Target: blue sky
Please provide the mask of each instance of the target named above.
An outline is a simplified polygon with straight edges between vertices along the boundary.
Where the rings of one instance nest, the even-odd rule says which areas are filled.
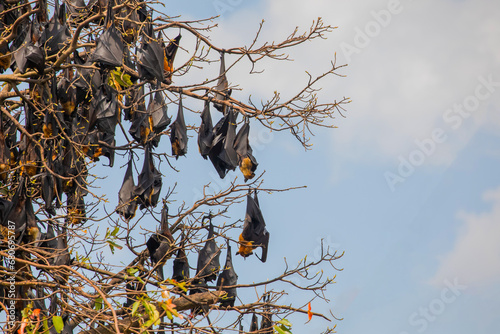
[[[323,83],[320,99],[326,101],[346,96],[352,99],[344,118],[339,115],[333,122],[338,128],[333,130],[317,129],[312,140],[314,150],[305,152],[288,133],[270,133],[253,126],[255,156],[259,162],[259,171],[265,171],[265,187],[274,188],[307,185],[307,189],[287,193],[261,194],[260,201],[271,235],[268,263],[262,264],[254,259],[234,259],[241,284],[268,278],[284,269],[283,257],[293,264],[305,255],[314,256],[321,238],[345,255],[338,263],[337,283],[327,293],[333,313],[344,320],[337,323],[338,333],[410,334],[469,333],[497,334],[500,330],[500,131],[500,6],[494,0],[431,1],[307,1],[294,0],[256,1],[221,0],[217,1],[165,1],[165,12],[186,20],[221,15],[210,37],[215,44],[225,46],[248,45],[261,20],[265,19],[262,40],[280,40],[296,27],[306,31],[314,18],[321,17],[328,24],[338,27],[325,40],[312,42],[289,52],[296,63],[265,61],[263,75],[248,75],[249,64],[238,66],[228,73],[229,82],[242,88],[235,96],[244,100],[250,95],[257,100],[269,98],[275,89],[289,97],[307,78],[305,69],[316,75],[325,72],[336,52],[338,64],[349,64],[339,72],[346,78],[332,77]],[[194,137],[190,139],[188,157],[173,163],[182,171],[176,174],[164,168],[164,190],[178,181],[177,201],[194,199],[201,184],[217,180],[209,162],[200,159]],[[318,332],[328,324],[319,320],[303,325],[305,318],[298,316],[292,320],[296,333]],[[218,73],[217,64],[178,79],[178,83]],[[123,173],[118,172],[102,182],[103,189],[120,184]],[[235,218],[244,216],[244,203],[233,210]],[[243,301],[250,302],[256,295],[252,292],[242,292]],[[313,309],[327,313],[327,306],[313,303]],[[187,123],[199,123],[198,116],[186,115]],[[293,290],[289,298],[301,300],[304,296]],[[185,33],[184,46],[189,48],[191,42]],[[167,139],[161,143],[169,151]],[[188,55],[179,52],[179,60]]]

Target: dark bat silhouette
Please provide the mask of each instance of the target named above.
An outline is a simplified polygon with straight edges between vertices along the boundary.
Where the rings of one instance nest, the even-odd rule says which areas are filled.
[[[64,47],[66,42],[72,37],[70,32],[66,24],[66,12],[64,3],[60,6],[58,0],[55,1],[54,15],[50,20],[41,37],[42,43],[46,52],[49,57],[56,54]]]
[[[199,129],[198,138],[198,145],[200,153],[204,159],[207,159],[210,149],[211,149],[214,137],[212,120],[210,112],[210,103],[208,99],[206,99],[203,111],[201,114],[202,121]]]
[[[229,170],[234,170],[238,164],[237,155],[234,146],[236,123],[236,116],[231,107],[229,108],[228,113],[218,122],[214,128],[214,133],[215,133],[212,146],[209,151],[209,157],[216,170],[221,178],[224,178],[228,171]]]
[[[226,70],[225,65],[224,54],[222,51],[220,59],[220,71],[217,86],[216,84],[215,91],[216,89],[215,99],[220,100],[224,100],[228,99],[231,94],[231,89],[228,89],[228,81],[226,75]],[[214,102],[214,107],[221,112],[225,112],[226,107],[222,104]]]
[[[190,277],[189,269],[190,269],[187,256],[184,249],[184,245],[186,241],[185,235],[183,233],[181,241],[181,245],[178,250],[176,257],[173,262],[173,270],[172,279],[179,282],[188,280]]]
[[[254,332],[258,331],[259,327],[257,315],[254,313],[253,313],[251,322],[250,331],[248,332]]]
[[[106,30],[98,37],[96,44],[96,48],[91,57],[91,60],[98,63],[102,68],[113,68],[121,66],[123,61],[123,56],[124,44],[120,33],[115,26],[113,15],[113,9],[114,2],[113,0],[109,0],[105,23]]]
[[[206,243],[199,253],[197,264],[197,272],[196,277],[202,279],[206,282],[215,280],[218,272],[220,268],[219,259],[220,253],[220,249],[217,245],[214,239],[214,228],[212,224],[210,217],[209,227],[209,231]]]
[[[77,105],[76,87],[71,84],[73,79],[73,71],[67,67],[64,71],[63,76],[59,78],[57,85],[57,98],[67,116],[71,116],[73,115]]]
[[[21,73],[25,73],[28,68],[36,69],[39,74],[43,76],[45,65],[45,55],[43,49],[39,46],[38,40],[34,41],[32,37],[36,37],[32,33],[35,28],[33,27],[33,23],[28,25],[28,30],[23,43],[15,52],[14,55],[17,67]]]
[[[237,134],[234,143],[234,147],[238,157],[238,161],[239,167],[245,178],[245,182],[255,176],[255,171],[258,165],[256,160],[252,154],[252,150],[249,144],[249,140],[248,138],[250,126],[247,118],[243,125]]]
[[[147,22],[145,28],[142,38],[141,46],[137,53],[137,62],[139,75],[142,79],[149,80],[156,80],[161,83],[164,79],[164,74],[162,66],[164,59],[164,52],[161,40],[161,32],[158,33],[158,39],[155,38],[151,22]]]
[[[87,68],[78,68],[78,74],[73,81],[74,86],[76,91],[76,100],[75,102],[77,106],[84,102],[90,103],[93,92],[97,92],[102,83],[101,75],[99,71]],[[73,52],[75,64],[87,66],[92,66],[92,59],[85,61],[79,56],[78,52]]]
[[[137,202],[135,198],[135,190],[136,188],[133,177],[133,171],[132,160],[129,160],[127,168],[121,188],[119,191],[119,203],[116,210],[124,219],[128,220],[132,219],[135,215],[137,207]]]
[[[136,188],[136,194],[138,197],[138,202],[140,205],[141,210],[147,207],[156,206],[161,191],[162,183],[161,175],[154,166],[149,145],[147,145],[145,151],[145,158],[143,168],[138,178],[138,184]]]
[[[162,212],[160,227],[160,231],[154,234],[149,238],[147,242],[147,246],[152,264],[156,266],[157,273],[160,279],[160,281],[164,281],[163,266],[166,261],[171,255],[170,251],[173,244],[174,240],[169,228],[168,223],[168,208],[165,203]]]
[[[104,83],[100,88],[92,100],[90,108],[90,114],[89,129],[92,130],[95,124],[100,131],[114,136],[115,132],[115,128],[118,120],[119,109],[117,99],[117,92],[111,87]]]
[[[237,283],[238,276],[235,271],[232,261],[231,248],[229,244],[228,244],[226,261],[223,272],[218,276],[217,283],[217,287],[221,289],[227,293],[223,298],[220,304],[221,307],[233,307],[234,305],[237,294],[236,287],[224,288],[227,286],[235,286]]]
[[[270,297],[269,293],[265,293],[267,294],[263,297],[263,302],[265,303],[264,307],[264,311],[262,315],[261,325],[260,329],[261,333],[266,334],[273,334],[272,313],[270,312],[270,308],[269,303]]]
[[[172,39],[164,50],[164,75],[167,80],[167,82],[171,82],[172,76],[174,69],[173,64],[179,45],[180,40],[182,36],[179,34],[173,41]]]
[[[172,154],[178,159],[179,156],[184,156],[187,152],[187,143],[188,139],[187,134],[187,128],[185,123],[183,110],[182,99],[182,95],[179,98],[179,105],[177,117],[175,121],[170,125],[170,138],[172,146]]]
[[[150,131],[157,136],[153,136],[152,143],[155,147],[157,147],[161,138],[160,133],[165,130],[168,125],[170,124],[171,120],[167,113],[167,106],[160,91],[155,93],[154,99],[151,99],[147,110],[148,120]]]
[[[259,205],[256,190],[254,193],[254,199],[248,193],[247,197],[247,207],[243,230],[239,237],[239,244],[240,242],[239,250],[236,254],[246,257],[250,256],[257,247],[262,247],[262,257],[259,259],[263,262],[266,262],[268,249],[269,237],[269,233],[266,229],[266,225],[261,211]]]

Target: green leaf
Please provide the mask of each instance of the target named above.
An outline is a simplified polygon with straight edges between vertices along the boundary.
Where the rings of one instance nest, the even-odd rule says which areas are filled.
[[[64,327],[64,323],[62,317],[60,316],[53,316],[52,319],[54,326],[55,329],[57,333],[61,333]]]
[[[117,225],[113,231],[112,233],[111,231],[111,236],[116,237],[118,232],[119,232],[119,228]]]
[[[140,303],[141,302],[137,301],[135,302],[134,303],[132,309],[132,315],[133,317],[136,313],[140,305]]]
[[[127,272],[129,275],[134,275],[137,271],[138,273],[138,269],[134,267],[130,268],[129,269],[128,267]]]
[[[284,318],[285,319],[280,319],[282,320],[276,322],[279,324],[281,324],[288,327],[292,327],[292,325],[288,320]]]
[[[275,329],[277,333],[282,334],[289,334],[291,333],[285,326],[281,325],[282,326],[275,325],[274,328]]]
[[[102,309],[103,305],[103,299],[101,297],[97,297],[99,298],[96,298],[95,303],[95,309],[98,311]]]

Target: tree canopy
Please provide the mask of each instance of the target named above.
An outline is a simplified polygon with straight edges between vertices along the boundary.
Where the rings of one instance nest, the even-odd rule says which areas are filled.
[[[156,1],[122,0],[54,0],[3,0],[0,4],[0,105],[1,113],[0,142],[0,257],[0,312],[5,314],[4,331],[23,333],[186,333],[233,332],[286,333],[291,331],[290,316],[295,313],[332,320],[335,316],[311,309],[311,304],[280,303],[286,291],[274,288],[279,282],[308,292],[311,301],[317,298],[327,301],[326,290],[334,282],[336,251],[322,246],[320,257],[311,261],[305,258],[293,267],[287,265],[283,273],[262,282],[238,278],[234,257],[252,257],[247,263],[256,269],[273,254],[267,252],[274,239],[259,203],[263,194],[292,190],[266,188],[262,178],[263,169],[250,144],[251,128],[258,126],[273,132],[290,132],[299,145],[310,149],[309,137],[314,127],[334,128],[332,120],[350,99],[323,101],[316,95],[325,76],[341,76],[334,58],[326,72],[312,76],[296,94],[284,99],[277,90],[268,101],[242,100],[234,67],[243,61],[251,64],[251,73],[258,75],[257,64],[265,59],[288,61],[287,49],[315,39],[324,38],[335,28],[318,19],[305,32],[293,31],[285,40],[260,42],[262,22],[250,46],[221,47],[209,35],[217,26],[217,17],[184,22],[180,17],[173,17]],[[225,189],[211,190],[209,176],[198,200],[174,200],[176,187],[182,187],[182,181],[164,178],[170,170],[176,171],[174,159],[193,154],[210,161],[219,178],[234,178]],[[118,195],[98,187],[102,178],[95,162],[105,163],[110,172],[124,175]],[[217,64],[219,74],[194,82],[175,84],[194,69],[200,69]],[[237,203],[246,203],[245,217],[231,217],[228,210]],[[118,204],[112,211],[103,209],[108,197],[116,196]],[[237,297],[244,290],[258,291],[255,299]],[[326,262],[332,264],[328,273],[315,269]],[[126,260],[126,264],[114,263],[114,252]],[[242,318],[251,317],[251,328],[244,328]],[[225,313],[223,317],[210,318],[214,310]]]

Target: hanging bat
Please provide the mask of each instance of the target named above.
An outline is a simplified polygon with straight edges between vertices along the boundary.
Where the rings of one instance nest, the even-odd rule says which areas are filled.
[[[57,85],[57,98],[67,116],[71,116],[75,112],[77,104],[76,87],[72,85],[73,75],[73,71],[69,68],[65,68],[63,76],[59,78]]]
[[[182,99],[182,94],[179,99],[179,105],[177,117],[175,121],[170,125],[170,138],[172,146],[172,154],[178,159],[179,156],[184,156],[187,152],[187,143],[188,139],[187,134],[187,128],[185,123],[183,110]]]
[[[171,120],[167,113],[167,106],[161,94],[158,90],[155,94],[154,99],[151,99],[147,109],[148,120],[150,131],[157,135],[152,138],[152,144],[156,147],[158,146],[161,136],[158,135],[170,124]]]
[[[124,120],[134,121],[139,115],[135,113],[138,109],[143,115],[146,111],[146,108],[144,98],[144,85],[140,85],[137,89],[134,89],[126,93],[125,97],[124,112]],[[134,137],[135,137],[133,133],[129,131]],[[137,136],[140,138],[140,135]]]
[[[242,127],[237,134],[234,143],[234,148],[237,154],[239,167],[245,178],[245,182],[255,176],[255,171],[258,165],[256,160],[252,154],[252,150],[249,144],[249,140],[248,138],[250,125],[248,119],[246,119]]]
[[[214,228],[211,221],[211,218],[209,218],[209,231],[206,243],[199,253],[197,264],[197,272],[196,277],[202,279],[206,282],[215,280],[218,272],[220,268],[219,259],[220,253],[220,249],[217,245],[214,239]]]
[[[43,75],[45,66],[45,55],[43,50],[40,46],[38,42],[33,40],[33,36],[32,32],[34,31],[33,22],[28,26],[28,30],[24,41],[20,47],[15,51],[14,56],[16,62],[16,66],[23,75],[28,68],[35,69],[41,75]]]
[[[180,40],[182,36],[179,34],[174,40],[170,41],[166,48],[165,46],[164,53],[164,75],[167,80],[167,83],[170,84],[172,80],[172,76],[174,69],[173,64],[179,45]]]
[[[64,3],[60,6],[58,0],[55,1],[54,15],[50,20],[42,35],[41,39],[41,43],[44,47],[46,53],[49,57],[58,53],[65,45],[68,40],[72,37],[70,32],[66,24],[66,12]]]
[[[221,289],[227,293],[223,298],[220,304],[221,307],[234,307],[235,300],[237,295],[236,287],[226,288],[224,287],[229,286],[233,286],[237,285],[238,276],[235,271],[233,265],[232,261],[231,248],[228,243],[226,263],[222,272],[218,277],[217,282],[217,287]]]
[[[10,168],[10,149],[7,144],[6,131],[4,131],[5,124],[2,116],[0,116],[0,173],[0,180],[5,184],[7,183],[8,175]]]
[[[80,188],[81,187],[75,186],[79,187],[72,192],[67,193],[67,213],[66,222],[70,225],[78,225],[83,224],[86,220],[86,208],[83,196],[85,191]]]
[[[220,70],[218,82],[215,88],[216,93],[214,98],[221,101],[227,99],[230,97],[232,90],[228,88],[228,81],[226,75],[225,63],[224,58],[224,54],[225,53],[221,52],[220,62]],[[225,106],[222,104],[214,102],[214,107],[219,111],[225,113]]]
[[[113,88],[106,84],[103,84],[100,88],[96,96],[92,100],[90,108],[89,130],[93,130],[94,123],[100,131],[113,136],[115,135],[115,130],[118,120],[119,109],[117,99],[117,92]]]
[[[162,66],[164,58],[164,52],[161,43],[161,32],[158,33],[158,39],[156,39],[153,32],[153,28],[151,23],[147,21],[145,28],[145,32],[142,37],[142,41],[141,46],[137,53],[137,58],[138,72],[140,77],[145,80],[156,80],[161,83],[164,79],[164,75]]]
[[[147,207],[156,206],[161,191],[162,183],[161,175],[154,166],[149,145],[147,145],[145,149],[145,156],[143,168],[140,175],[138,177],[138,184],[135,193],[138,197],[138,202],[140,205],[141,210]]]
[[[264,307],[264,311],[262,315],[261,325],[260,330],[261,333],[266,334],[273,334],[273,330],[272,313],[270,312],[270,308],[269,303],[270,297],[269,293],[265,293],[267,294],[263,297],[263,302],[265,303]]]
[[[122,185],[119,191],[119,203],[116,209],[116,212],[121,215],[124,219],[128,220],[132,219],[135,215],[137,207],[137,202],[135,196],[135,188],[136,188],[133,177],[133,170],[132,161],[130,158],[127,168]]]
[[[76,107],[82,103],[90,103],[93,94],[92,93],[97,91],[102,84],[102,80],[100,72],[96,70],[87,68],[78,68],[78,74],[71,84],[74,85],[76,92]],[[75,64],[82,65],[86,67],[92,65],[92,59],[85,61],[79,56],[78,52],[73,52]]]
[[[170,250],[174,242],[174,240],[169,228],[168,223],[168,208],[165,203],[162,212],[160,227],[160,231],[154,234],[149,238],[147,242],[147,246],[152,264],[156,267],[157,273],[161,281],[165,281],[164,280],[163,266],[168,258],[170,258],[171,254]]]
[[[250,256],[257,247],[262,247],[262,257],[259,259],[263,262],[266,262],[268,249],[269,237],[269,233],[265,227],[266,225],[261,211],[259,205],[256,191],[254,191],[254,199],[248,193],[247,197],[247,207],[243,230],[239,237],[239,241],[240,245],[237,254],[246,257]]]
[[[258,319],[256,314],[254,312],[252,318],[251,322],[250,331],[248,332],[257,332],[259,328]]]
[[[97,40],[96,48],[91,57],[91,60],[98,63],[102,68],[110,68],[121,67],[123,60],[123,56],[124,44],[120,33],[114,25],[113,10],[114,0],[109,0],[105,23],[106,30],[101,34]]]
[[[198,138],[198,145],[200,153],[204,159],[207,159],[209,152],[211,148],[214,137],[213,129],[212,120],[210,112],[210,103],[208,99],[206,99],[203,111],[201,114],[202,121],[199,129]]]
[[[178,282],[187,281],[190,277],[189,269],[190,269],[187,256],[184,249],[184,245],[186,240],[184,233],[181,240],[181,245],[178,250],[176,257],[173,262],[173,270],[172,279]]]
[[[215,135],[212,146],[209,151],[209,158],[216,169],[220,177],[223,179],[229,170],[234,170],[238,164],[237,155],[234,146],[236,123],[236,116],[231,108],[229,108],[228,113],[218,122],[214,128]]]
[[[168,116],[167,111],[167,106],[162,96],[161,92],[157,91],[155,94],[154,99],[151,99],[147,109],[148,114],[151,119],[150,122],[155,133],[159,134],[161,132],[166,129],[166,127],[170,124],[171,120]]]

